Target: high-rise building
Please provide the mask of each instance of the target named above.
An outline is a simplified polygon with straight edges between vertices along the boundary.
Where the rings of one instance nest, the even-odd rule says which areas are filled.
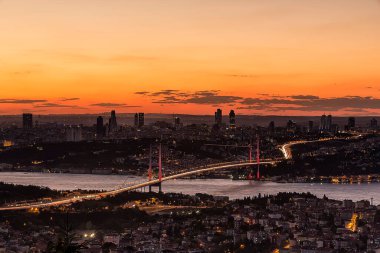
[[[143,127],[145,124],[145,118],[144,113],[139,113],[138,116],[138,127]]]
[[[222,111],[221,109],[217,109],[217,111],[215,113],[215,124],[220,125],[222,124]]]
[[[82,137],[82,130],[81,126],[70,126],[65,129],[66,134],[66,141],[71,142],[79,142],[83,140]]]
[[[103,118],[104,117],[100,116],[97,118],[96,131],[96,135],[99,139],[100,138],[104,137],[105,133],[104,124]]]
[[[325,130],[330,132],[332,128],[332,115],[328,115],[326,121],[326,128]]]
[[[109,120],[109,132],[113,132],[117,131],[118,126],[117,124],[116,113],[113,109],[111,112],[111,118]]]
[[[355,128],[356,124],[356,121],[354,117],[349,117],[348,119],[348,123],[347,127],[349,131],[350,130],[354,128]]]
[[[271,134],[273,134],[275,131],[275,122],[273,121],[272,120],[269,124],[268,128],[268,132]]]
[[[326,130],[327,120],[327,118],[325,114],[323,116],[322,114],[320,121],[320,125],[319,130],[322,132]]]
[[[309,133],[313,132],[314,128],[314,121],[309,121],[308,124],[307,132]]]
[[[234,110],[231,110],[229,114],[229,120],[230,128],[235,128],[236,126],[236,116]]]
[[[177,129],[181,128],[182,125],[181,120],[179,117],[175,117],[174,120],[174,125],[175,129]]]
[[[135,113],[134,118],[134,126],[137,128],[139,124],[139,118],[138,113]]]
[[[290,119],[287,123],[287,132],[290,133],[295,133],[297,129],[297,126],[295,121],[291,120]]]
[[[24,113],[23,116],[23,128],[26,129],[32,129],[33,127],[33,115],[29,113]]]
[[[372,118],[370,122],[370,128],[373,129],[377,129],[378,127],[378,120],[377,122],[376,118]]]
[[[144,126],[145,124],[144,113],[136,113],[134,117],[134,124],[136,128],[140,128]]]
[[[320,132],[331,132],[332,128],[332,116],[330,113],[327,117],[325,114],[321,116],[319,131],[320,129]]]

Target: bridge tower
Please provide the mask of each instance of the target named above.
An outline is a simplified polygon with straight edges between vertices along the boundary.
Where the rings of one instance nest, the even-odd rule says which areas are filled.
[[[158,174],[158,181],[160,181],[156,184],[152,185],[149,186],[149,192],[151,192],[153,186],[157,186],[159,189],[160,194],[162,191],[162,179],[163,175],[162,170],[162,146],[160,143],[159,147],[158,158],[158,165],[159,169]],[[150,165],[148,172],[149,181],[153,179],[152,176],[153,173],[149,174],[149,170],[151,171],[151,160],[152,155],[150,155]]]
[[[252,146],[251,142],[248,146],[249,151],[248,149],[249,154],[248,158],[250,163],[252,162]],[[252,173],[254,172],[251,170],[247,177],[248,180],[252,180],[253,178]]]
[[[257,172],[257,180],[260,180],[260,148],[259,144],[260,140],[258,135],[257,137],[257,144],[256,153],[257,167],[258,165]]]
[[[253,145],[249,144],[249,162],[252,162],[252,146]]]
[[[148,179],[150,182],[153,178],[152,163],[152,145],[150,145],[149,158],[149,164],[148,175]]]
[[[158,175],[159,183],[158,182],[159,190],[160,194],[162,191],[162,145],[160,142],[159,149],[159,170]]]

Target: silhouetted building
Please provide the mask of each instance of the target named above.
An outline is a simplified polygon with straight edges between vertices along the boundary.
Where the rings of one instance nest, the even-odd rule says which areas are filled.
[[[356,119],[353,117],[349,117],[348,119],[348,123],[347,127],[349,131],[350,130],[354,128],[355,128],[356,124]]]
[[[181,119],[179,117],[175,117],[174,120],[174,125],[175,129],[178,129],[182,127]]]
[[[139,113],[139,119],[138,124],[139,122],[138,126],[140,127],[143,127],[145,124],[145,118],[144,113]]]
[[[373,129],[377,129],[378,127],[378,121],[374,118],[372,118],[370,122],[370,128]]]
[[[67,126],[65,133],[66,131],[66,141],[71,142],[77,142],[82,141],[82,128],[79,126],[69,126],[68,128]]]
[[[140,128],[144,126],[145,124],[144,113],[136,113],[134,117],[134,123],[136,128]]]
[[[109,120],[109,131],[110,133],[113,132],[117,131],[118,126],[117,124],[116,113],[113,109],[111,113],[111,118]]]
[[[229,120],[230,128],[235,128],[236,126],[236,116],[234,110],[231,110],[229,114]]]
[[[97,119],[96,130],[96,134],[98,138],[101,138],[105,136],[105,131],[103,117],[101,116],[100,115]]]
[[[320,125],[319,129],[322,133],[325,129],[326,127],[326,115],[324,115],[326,114],[322,115],[320,121]]]
[[[134,125],[137,129],[139,122],[139,120],[138,113],[135,113],[134,118]]]
[[[328,115],[326,121],[326,129],[324,130],[328,131],[331,131],[332,129],[332,115]]]
[[[217,109],[217,111],[215,113],[215,124],[220,125],[222,124],[222,111],[221,109]]]
[[[275,122],[273,121],[272,120],[269,124],[268,128],[268,132],[271,134],[273,134],[275,131]]]
[[[309,133],[313,132],[314,128],[314,121],[309,121],[308,124],[307,132]]]
[[[297,126],[295,121],[291,120],[290,119],[287,123],[287,132],[290,133],[295,133],[296,131]]]
[[[23,116],[23,129],[32,129],[33,127],[33,115],[29,113],[24,113]]]
[[[330,132],[332,129],[332,115],[330,115],[326,116],[325,114],[321,116],[320,122],[320,126],[319,128],[320,132]]]

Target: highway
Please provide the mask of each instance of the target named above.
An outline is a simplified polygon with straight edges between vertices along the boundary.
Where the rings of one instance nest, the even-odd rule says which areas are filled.
[[[350,139],[354,139],[362,136],[360,135],[354,135],[353,137],[343,138],[326,138],[315,140],[302,140],[289,142],[285,144],[280,147],[281,152],[283,153],[284,159],[292,159],[292,151],[291,149],[293,145],[310,143],[315,142],[323,142],[333,140],[339,140]]]

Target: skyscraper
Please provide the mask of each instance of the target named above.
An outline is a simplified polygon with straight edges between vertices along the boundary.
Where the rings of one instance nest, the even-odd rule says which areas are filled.
[[[234,110],[231,110],[229,114],[229,120],[230,128],[235,128],[236,126],[236,118],[235,118],[236,116]]]
[[[179,117],[175,117],[174,120],[174,125],[175,129],[179,129],[182,125],[181,123],[181,119]]]
[[[328,115],[326,121],[326,128],[325,130],[330,132],[332,128],[332,115]]]
[[[378,127],[378,121],[374,118],[372,118],[370,122],[370,125],[371,129],[377,129]]]
[[[111,118],[109,120],[109,132],[113,132],[117,131],[117,124],[116,113],[113,109],[111,112]]]
[[[297,129],[297,126],[295,121],[291,120],[290,119],[287,123],[287,132],[290,133],[295,133]]]
[[[319,129],[322,133],[323,132],[326,130],[327,121],[325,113],[323,116],[322,114],[320,121],[320,125]]]
[[[134,126],[137,128],[139,125],[139,118],[138,113],[135,113],[134,118]]]
[[[221,109],[217,109],[217,111],[215,113],[215,124],[220,125],[222,124],[222,111]]]
[[[347,127],[349,131],[350,130],[354,128],[355,128],[356,124],[356,121],[354,117],[349,117],[348,119],[348,123]]]
[[[310,132],[308,133],[313,132],[314,126],[314,121],[309,121],[308,123],[308,127],[307,132]]]
[[[23,128],[26,129],[32,129],[33,127],[33,115],[29,113],[24,113],[23,116]]]
[[[268,132],[271,134],[273,134],[275,131],[275,122],[273,121],[272,120],[269,124],[268,128]]]
[[[139,127],[143,127],[145,124],[145,118],[144,113],[139,113],[138,116],[138,125]]]
[[[104,123],[103,118],[104,117],[100,116],[97,119],[96,130],[96,134],[98,138],[100,138],[104,137],[105,132],[104,129]]]
[[[140,128],[144,126],[145,125],[145,121],[144,117],[145,119],[144,113],[136,113],[134,117],[134,124],[136,128]]]

